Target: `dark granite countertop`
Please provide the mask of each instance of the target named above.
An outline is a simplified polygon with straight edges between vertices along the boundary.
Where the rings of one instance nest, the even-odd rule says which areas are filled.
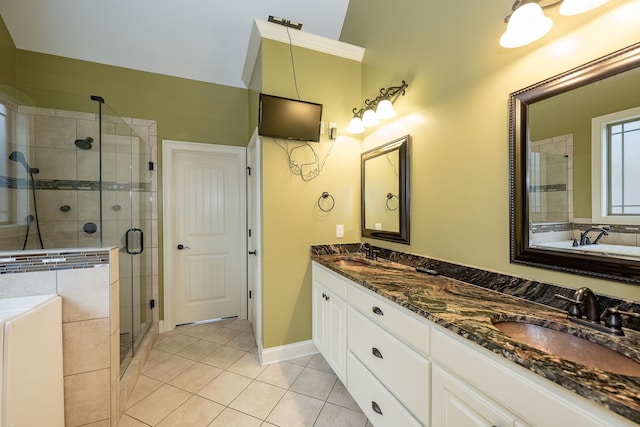
[[[607,372],[591,368],[556,357],[515,341],[494,326],[494,322],[507,321],[516,321],[536,324],[569,333],[613,349],[640,363],[640,331],[625,329],[625,337],[616,337],[576,325],[567,320],[566,312],[521,298],[440,275],[430,275],[416,271],[415,265],[407,265],[381,258],[368,264],[362,253],[332,253],[316,250],[311,252],[313,260],[372,291],[425,318],[511,361],[636,423],[640,424],[640,378]],[[339,261],[346,258],[357,261],[362,260],[366,265],[348,265]]]

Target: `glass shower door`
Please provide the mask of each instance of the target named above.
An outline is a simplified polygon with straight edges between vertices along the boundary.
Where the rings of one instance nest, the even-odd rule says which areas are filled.
[[[150,301],[152,267],[150,246],[151,238],[151,174],[149,167],[151,149],[149,144],[115,113],[111,112],[108,106],[103,106],[102,123],[102,138],[103,198],[102,215],[103,242],[104,246],[116,246],[120,248],[119,264],[120,282],[120,350],[121,373],[122,374],[135,354],[136,348],[152,320]]]

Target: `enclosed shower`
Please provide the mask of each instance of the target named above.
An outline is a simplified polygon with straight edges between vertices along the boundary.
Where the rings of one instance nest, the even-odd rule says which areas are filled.
[[[115,246],[119,248],[121,374],[125,370],[146,330],[153,321],[154,291],[157,287],[157,242],[153,235],[157,229],[155,175],[154,169],[156,136],[155,121],[122,118],[99,96],[81,95],[3,86],[0,90],[0,251],[90,248]]]

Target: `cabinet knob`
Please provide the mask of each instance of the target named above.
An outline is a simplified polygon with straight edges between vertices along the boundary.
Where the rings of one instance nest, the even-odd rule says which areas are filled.
[[[373,347],[372,350],[372,354],[376,357],[382,359],[383,359],[383,357],[381,353],[377,348]]]
[[[372,401],[371,404],[372,410],[377,413],[381,415],[383,415],[382,411],[378,404],[374,401]]]
[[[372,311],[377,315],[383,316],[384,314],[380,308],[376,306],[374,306],[373,308],[372,306]]]

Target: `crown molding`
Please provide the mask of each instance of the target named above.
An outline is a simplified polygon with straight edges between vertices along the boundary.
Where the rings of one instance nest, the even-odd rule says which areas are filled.
[[[268,39],[289,44],[289,36],[293,45],[336,56],[360,62],[362,62],[365,52],[364,48],[313,34],[294,29],[289,29],[289,34],[287,32],[287,28],[281,25],[268,22],[263,20],[255,19],[251,34],[243,71],[242,75],[242,79],[246,86],[249,87],[250,82],[261,45],[262,39]]]

